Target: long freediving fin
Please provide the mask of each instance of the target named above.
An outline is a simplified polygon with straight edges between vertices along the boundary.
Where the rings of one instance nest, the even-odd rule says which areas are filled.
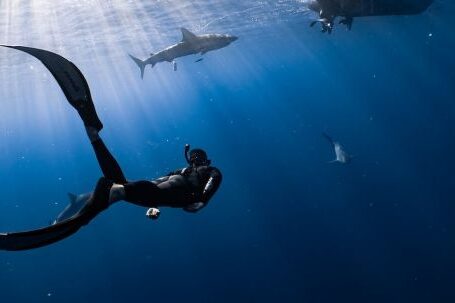
[[[72,62],[57,54],[49,51],[35,48],[20,46],[16,46],[0,45],[9,48],[20,50],[29,54],[40,60],[51,73],[57,81],[69,103],[77,110],[83,121],[86,126],[90,126],[96,128],[98,131],[104,128],[96,112],[87,82],[80,70]]]
[[[0,233],[0,250],[16,251],[37,248],[51,244],[63,239],[73,234],[79,230],[82,225],[77,225],[61,223],[44,228],[30,231],[13,233]]]

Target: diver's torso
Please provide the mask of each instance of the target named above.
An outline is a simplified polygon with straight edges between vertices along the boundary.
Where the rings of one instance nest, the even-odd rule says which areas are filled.
[[[207,166],[201,166],[197,167],[189,167],[182,169],[180,173],[170,176],[167,181],[158,184],[158,187],[163,190],[165,199],[179,207],[188,205],[195,202],[199,202],[206,183],[210,177],[211,168]]]

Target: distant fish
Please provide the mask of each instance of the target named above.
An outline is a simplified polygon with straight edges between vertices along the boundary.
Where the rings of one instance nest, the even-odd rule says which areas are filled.
[[[348,154],[340,143],[333,140],[330,136],[325,133],[323,133],[323,135],[329,142],[332,146],[334,150],[336,157],[337,158],[333,160],[328,163],[339,163],[346,164],[350,163],[353,157],[352,155]]]
[[[201,62],[204,58],[200,58],[196,60],[195,63]]]

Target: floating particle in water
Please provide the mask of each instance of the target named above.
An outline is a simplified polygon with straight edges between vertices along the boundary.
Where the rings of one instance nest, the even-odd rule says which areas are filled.
[[[434,34],[430,33],[429,32],[428,37],[432,37],[433,35]]]

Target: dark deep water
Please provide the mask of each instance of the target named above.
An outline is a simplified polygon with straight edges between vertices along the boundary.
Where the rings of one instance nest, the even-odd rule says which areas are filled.
[[[436,1],[429,11],[419,16],[355,20],[351,33],[339,26],[330,37],[308,26],[310,16],[298,12],[299,1],[278,1],[295,9],[295,13],[266,18],[258,25],[247,27],[251,11],[234,15],[201,32],[227,32],[241,37],[227,48],[206,55],[204,61],[194,64],[195,56],[180,59],[177,73],[166,62],[147,69],[144,81],[126,53],[135,52],[143,56],[179,40],[178,23],[170,25],[162,42],[152,47],[153,36],[137,47],[134,35],[115,44],[115,40],[100,40],[80,49],[60,45],[79,43],[71,25],[63,28],[68,35],[54,27],[56,40],[34,40],[31,34],[18,35],[20,22],[1,23],[6,38],[0,42],[46,48],[60,53],[76,63],[85,74],[105,129],[101,134],[131,180],[154,178],[185,165],[182,148],[186,142],[206,149],[214,164],[223,171],[223,184],[207,208],[195,215],[172,209],[162,209],[161,218],[156,223],[145,218],[145,209],[124,203],[116,204],[73,236],[52,246],[24,252],[0,252],[0,302],[401,302],[455,302],[455,247],[454,164],[455,144],[455,67],[454,2]],[[66,192],[89,192],[101,174],[77,114],[67,105],[54,80],[36,60],[13,51],[1,49],[0,176],[2,182],[0,204],[0,232],[43,227],[66,205]],[[328,164],[335,156],[321,132],[327,132],[342,143],[355,157],[349,165]],[[101,32],[114,23],[110,18],[106,26],[81,28],[86,37],[86,31]],[[0,3],[0,13],[7,16],[11,6]],[[170,15],[161,17],[160,30],[164,30]],[[144,12],[134,22],[149,22]],[[122,23],[119,31],[128,31],[128,23]],[[225,0],[226,11],[235,5]],[[189,20],[184,26],[195,28]]]

